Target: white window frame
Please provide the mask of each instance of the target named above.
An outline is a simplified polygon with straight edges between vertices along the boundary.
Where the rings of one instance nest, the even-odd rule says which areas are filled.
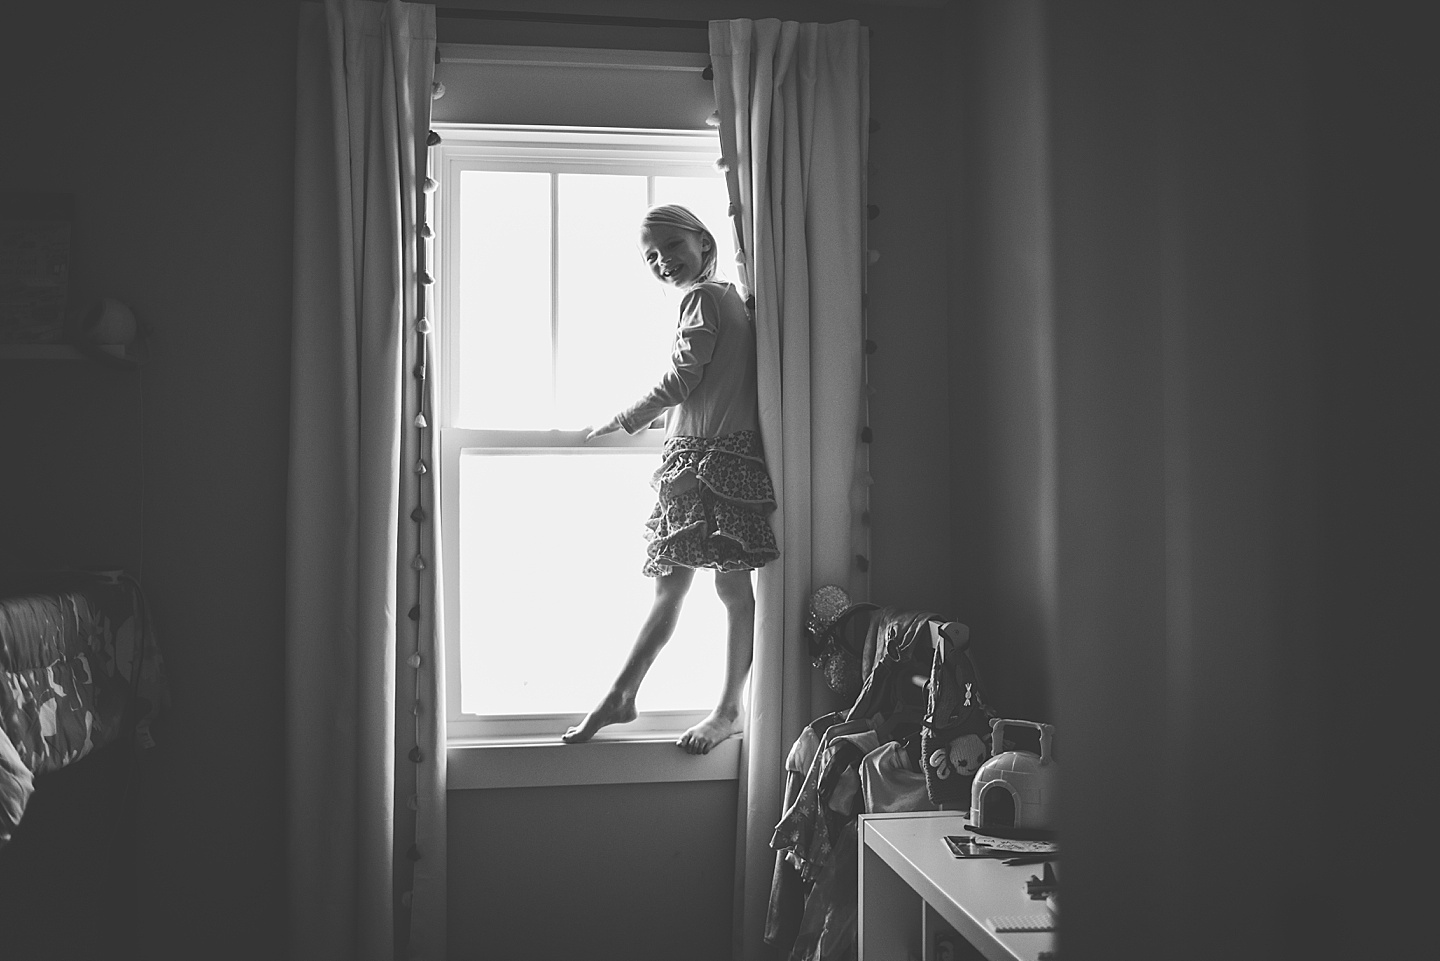
[[[435,316],[438,341],[437,425],[440,451],[440,508],[445,644],[448,664],[459,665],[459,547],[453,528],[459,511],[457,478],[461,459],[476,452],[507,457],[537,452],[631,449],[653,455],[663,443],[663,430],[655,426],[631,436],[619,431],[586,444],[580,431],[538,430],[477,430],[452,426],[458,400],[457,325],[445,324],[445,305],[456,300],[459,272],[449,262],[459,248],[453,205],[458,203],[458,190],[446,189],[465,170],[537,171],[555,173],[623,173],[652,176],[715,176],[714,162],[720,151],[714,131],[574,128],[436,123],[442,142],[431,149],[431,171],[439,185],[432,208],[439,258],[435,266]],[[596,752],[545,755],[555,760],[571,758],[569,774],[548,773],[526,753],[487,757],[485,774],[457,764],[455,746],[487,746],[509,748],[555,744],[559,732],[582,719],[580,714],[478,717],[461,712],[460,670],[448,670],[447,675],[447,740],[451,746],[452,784],[459,773],[460,786],[519,786],[536,784],[676,779],[675,775],[618,776],[604,764],[595,763]],[[670,743],[675,735],[701,720],[709,710],[645,712],[634,722],[602,730],[596,741],[625,743],[664,742],[671,754],[680,753]],[[734,777],[739,738],[732,738],[708,764],[690,765],[680,778]]]

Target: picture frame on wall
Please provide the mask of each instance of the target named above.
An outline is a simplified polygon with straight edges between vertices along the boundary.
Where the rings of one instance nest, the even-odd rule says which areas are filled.
[[[67,299],[69,295],[73,194],[37,191],[0,191],[0,344],[52,344],[64,341]]]

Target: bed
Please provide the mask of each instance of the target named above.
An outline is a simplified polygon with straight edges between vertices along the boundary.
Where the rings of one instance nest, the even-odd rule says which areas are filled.
[[[0,858],[22,820],[38,780],[72,767],[110,745],[152,746],[153,725],[165,706],[166,694],[162,663],[138,583],[124,574],[61,573],[0,575]]]

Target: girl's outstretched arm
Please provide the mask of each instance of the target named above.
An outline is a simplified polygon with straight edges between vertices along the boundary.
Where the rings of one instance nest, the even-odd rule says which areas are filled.
[[[587,442],[601,436],[617,431],[621,429],[620,416],[619,414],[608,422],[598,427],[591,428],[587,433],[585,439]]]

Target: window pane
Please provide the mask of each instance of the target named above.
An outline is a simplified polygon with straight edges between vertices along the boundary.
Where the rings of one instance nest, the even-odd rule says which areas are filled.
[[[634,175],[560,174],[558,187],[559,331],[557,410],[557,428],[572,429],[602,423],[637,399],[656,382],[667,358],[678,302],[667,302],[663,288],[645,267],[638,248],[638,225],[647,206],[647,177]]]
[[[448,307],[447,322],[458,324],[458,408],[454,422],[457,426],[505,429],[548,428],[553,417],[551,310],[551,242],[550,175],[545,173],[465,170],[459,175],[459,255],[448,264],[455,273],[458,303]]]
[[[644,523],[654,503],[648,481],[659,460],[654,450],[626,451],[612,449],[557,452],[466,452],[460,456],[459,572],[461,708],[465,714],[545,714],[589,711],[608,689],[650,608],[654,582],[639,572],[644,558]],[[725,617],[709,575],[701,571],[695,579],[676,632],[647,677],[638,700],[639,710],[709,710],[718,696],[724,665]]]

